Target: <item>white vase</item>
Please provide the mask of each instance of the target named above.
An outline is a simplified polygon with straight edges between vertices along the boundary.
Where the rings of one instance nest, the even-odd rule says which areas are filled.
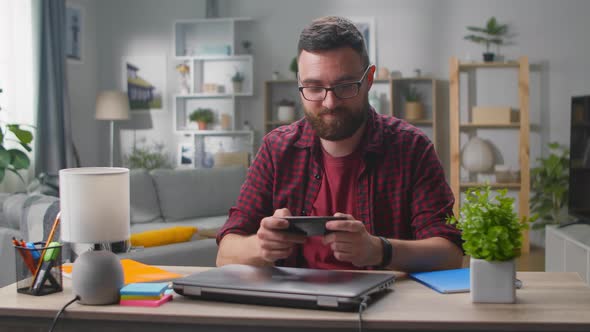
[[[277,113],[277,119],[281,122],[293,122],[295,119],[295,107],[293,106],[278,106]]]
[[[516,289],[515,285],[516,277],[516,273],[515,260],[503,261],[488,261],[471,257],[470,260],[470,290],[473,303],[516,303]]]
[[[474,137],[469,140],[463,149],[462,154],[462,166],[467,170],[471,172],[487,172],[491,170],[494,165],[494,154],[491,145],[478,137]]]

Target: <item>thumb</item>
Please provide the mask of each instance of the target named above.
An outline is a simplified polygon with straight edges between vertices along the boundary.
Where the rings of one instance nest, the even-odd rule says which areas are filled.
[[[281,208],[283,209],[278,209],[274,211],[273,217],[281,217],[292,216],[291,212],[286,208]]]

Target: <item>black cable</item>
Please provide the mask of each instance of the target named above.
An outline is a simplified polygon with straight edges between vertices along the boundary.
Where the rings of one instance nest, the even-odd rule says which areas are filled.
[[[361,332],[362,332],[362,314],[364,310],[368,307],[368,302],[370,298],[369,296],[364,296],[359,306],[359,320],[358,331]]]
[[[52,332],[58,320],[61,315],[69,305],[70,305],[81,298],[78,296],[76,296],[76,297],[64,305],[56,315],[49,330],[49,332]]]

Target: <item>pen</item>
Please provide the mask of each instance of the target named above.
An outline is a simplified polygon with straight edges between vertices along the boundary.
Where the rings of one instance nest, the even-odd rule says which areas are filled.
[[[45,241],[45,246],[40,256],[40,257],[44,257],[47,249],[47,244],[51,243],[53,239],[55,232],[60,220],[61,211],[59,212],[58,212],[55,218],[53,225],[49,234],[46,243]],[[33,281],[31,285],[31,290],[33,290],[33,286],[37,283],[38,276],[42,266],[43,260],[44,259],[39,259],[39,261],[33,277]]]
[[[27,250],[23,248],[22,247],[21,243],[14,237],[12,237],[12,240],[13,244],[21,256],[23,260],[23,261],[31,273],[35,273],[35,265],[32,258],[29,254]]]

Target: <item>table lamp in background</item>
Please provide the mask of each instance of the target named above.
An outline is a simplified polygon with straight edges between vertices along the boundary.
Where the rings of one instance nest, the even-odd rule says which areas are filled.
[[[119,302],[119,289],[124,285],[123,271],[119,258],[109,250],[100,250],[99,243],[108,243],[126,240],[130,237],[130,193],[129,170],[125,168],[99,167],[81,168],[63,169],[59,171],[61,219],[61,239],[66,242],[75,243],[87,243],[95,245],[95,249],[85,252],[76,259],[73,265],[72,276],[72,285],[74,294],[79,296],[79,303],[93,305],[113,304]]]
[[[129,119],[129,103],[127,95],[125,93],[118,91],[103,91],[98,96],[96,100],[96,109],[95,118],[99,120],[110,120],[110,161],[109,166],[113,167],[114,143],[114,120],[124,120]]]

